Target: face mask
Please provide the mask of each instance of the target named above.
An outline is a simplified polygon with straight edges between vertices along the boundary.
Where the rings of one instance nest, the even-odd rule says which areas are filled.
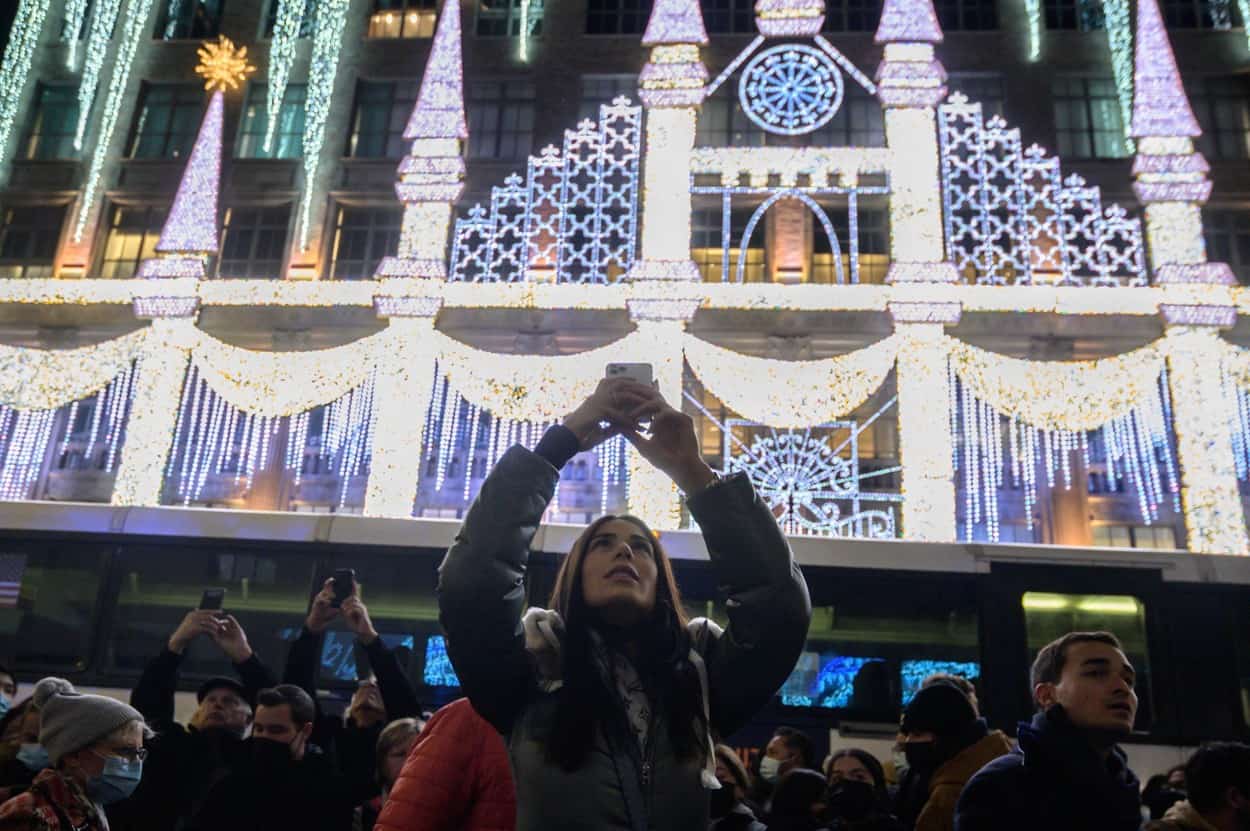
[[[776,784],[780,776],[781,761],[771,757],[765,757],[761,760],[759,770],[761,778],[766,782],[770,784]]]
[[[901,749],[895,749],[892,754],[892,760],[895,771],[896,777],[900,782],[905,777],[909,767],[906,755]]]
[[[728,815],[736,803],[734,787],[723,783],[719,790],[710,791],[710,807],[709,814],[712,819],[719,819]]]
[[[935,741],[909,742],[902,746],[907,759],[909,769],[918,770],[931,770],[937,767],[938,761]]]
[[[104,770],[86,783],[86,791],[89,797],[100,804],[108,805],[129,797],[137,787],[141,778],[143,765],[141,761],[130,761],[110,756],[105,758]]]
[[[258,772],[278,772],[284,769],[293,762],[290,746],[277,741],[259,738],[252,738],[252,758]]]
[[[9,712],[12,703],[10,698],[6,695],[0,695],[0,719]]]
[[[51,766],[50,759],[46,750],[42,745],[35,743],[22,743],[15,757],[31,772],[38,772]]]
[[[828,804],[832,816],[851,821],[860,820],[868,816],[875,804],[876,796],[873,786],[859,780],[843,779],[831,787],[828,798]]]

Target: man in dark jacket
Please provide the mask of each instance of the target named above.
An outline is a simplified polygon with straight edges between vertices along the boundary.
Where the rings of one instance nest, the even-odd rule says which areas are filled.
[[[195,610],[188,613],[168,641],[167,647],[148,664],[131,694],[131,702],[157,734],[146,743],[149,756],[142,781],[132,797],[109,807],[109,820],[114,831],[171,831],[192,815],[210,788],[236,765],[244,750],[243,739],[253,719],[253,702],[258,691],[277,682],[250,647],[245,632],[234,617],[209,610]],[[197,691],[198,707],[186,727],[174,721],[174,701],[180,666],[189,645],[205,634],[231,659],[242,682],[225,676],[208,679]]]
[[[315,711],[312,699],[298,687],[285,684],[260,692],[247,760],[213,787],[187,827],[190,831],[344,831],[351,828],[354,806],[364,798],[338,772],[331,760],[310,742]]]
[[[366,799],[376,794],[376,741],[387,724],[397,719],[420,716],[420,702],[394,652],[388,649],[373,625],[367,609],[359,595],[359,586],[337,608],[334,603],[333,582],[328,579],[314,601],[299,636],[290,649],[283,677],[284,683],[296,685],[305,691],[319,708],[310,741],[326,752],[341,771],[360,786],[373,789]],[[354,694],[345,718],[322,713],[316,699],[316,685],[322,634],[339,617],[356,637],[369,662],[374,677],[363,680]]]
[[[1104,632],[1073,632],[1053,641],[1040,651],[1032,668],[1032,686],[1039,711],[1030,723],[1019,724],[1017,750],[988,764],[967,784],[956,808],[955,831],[1034,831],[1137,831],[1141,823],[1139,783],[1116,742],[1131,732],[1136,714],[1135,671],[1114,635]]]
[[[1172,805],[1162,819],[1145,825],[1146,831],[1250,831],[1250,745],[1230,742],[1218,742],[1203,746],[1192,755],[1184,770],[1188,798]]]

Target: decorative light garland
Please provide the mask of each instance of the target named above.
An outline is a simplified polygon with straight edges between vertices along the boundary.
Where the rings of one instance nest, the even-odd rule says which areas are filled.
[[[73,241],[78,244],[83,240],[87,224],[95,208],[104,167],[123,104],[127,97],[130,75],[137,50],[149,25],[154,0],[129,0],[121,42],[113,62],[114,69],[103,108],[95,147],[84,181],[83,191],[73,233]]]
[[[16,15],[0,65],[0,161],[8,159],[9,141],[14,127],[18,108],[25,92],[34,54],[39,42],[50,5],[49,0],[21,0]]]
[[[87,130],[100,82],[101,74],[123,0],[96,0],[93,7],[88,30],[82,74],[77,92],[79,106],[73,145],[76,150],[82,151]],[[132,4],[139,0],[131,0]]]
[[[1134,55],[1133,36],[1129,0],[1103,0],[1105,27],[1110,51],[1114,79],[1116,84],[1124,131],[1123,139],[1126,152],[1132,154],[1135,150],[1135,144],[1130,135],[1133,113],[1134,91]]]
[[[315,184],[330,106],[338,70],[349,0],[323,0],[317,6],[311,59],[309,69],[305,128],[303,142],[303,162],[304,181],[299,208],[298,241],[300,250],[308,250],[311,225],[312,200],[316,189]]]
[[[77,61],[80,37],[86,20],[86,13],[91,0],[67,0],[65,4],[64,19],[62,34],[62,41],[67,44],[65,67],[72,72],[77,70]]]
[[[296,45],[299,39],[306,4],[306,0],[276,0],[277,6],[275,21],[270,40],[268,68],[268,83],[266,95],[266,108],[267,116],[263,147],[266,153],[271,152],[284,98],[295,57]]]
[[[1027,18],[1029,39],[1028,60],[1033,63],[1040,59],[1041,53],[1041,43],[1043,26],[1042,21],[1042,7],[1041,0],[1024,0]]]

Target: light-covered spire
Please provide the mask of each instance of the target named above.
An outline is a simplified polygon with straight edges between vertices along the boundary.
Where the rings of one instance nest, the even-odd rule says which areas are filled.
[[[1138,3],[1135,45],[1134,88],[1131,137],[1192,138],[1201,135],[1201,130],[1194,116],[1185,93],[1176,62],[1156,0],[1142,0]]]
[[[881,44],[906,42],[935,44],[943,42],[943,34],[935,12],[932,0],[885,0],[879,25],[874,38],[876,43]]]
[[[468,135],[463,93],[463,75],[460,9],[458,0],[445,0],[427,62],[416,104],[403,133],[405,139],[466,139]]]
[[[700,5],[698,0],[656,0],[642,39],[642,46],[647,47],[674,45],[706,45],[708,40]]]
[[[173,205],[163,229],[155,251],[166,254],[215,254],[218,249],[218,209],[222,155],[224,96],[220,90],[213,93],[182,176]]]

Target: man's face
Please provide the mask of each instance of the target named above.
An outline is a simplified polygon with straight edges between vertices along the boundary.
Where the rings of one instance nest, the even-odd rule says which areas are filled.
[[[794,751],[782,736],[774,736],[766,747],[765,756],[776,759],[781,763],[778,770],[780,776],[799,766],[800,762],[798,754]]]
[[[1135,691],[1135,670],[1122,651],[1108,644],[1096,642],[1079,642],[1069,646],[1059,682],[1039,684],[1035,691],[1036,700],[1045,710],[1060,703],[1074,725],[1082,729],[1124,734],[1131,733],[1139,700]]]
[[[614,625],[630,625],[650,615],[655,604],[658,569],[653,542],[639,526],[626,520],[610,520],[599,527],[588,542],[581,568],[581,582],[584,602],[607,622]]]
[[[253,737],[286,745],[291,749],[292,758],[298,760],[303,758],[308,737],[312,729],[311,723],[298,727],[293,720],[290,705],[285,703],[275,706],[260,705],[257,709],[253,726]]]
[[[199,729],[221,728],[242,737],[252,719],[252,707],[232,689],[225,687],[211,689],[200,703],[191,720],[192,725]]]

